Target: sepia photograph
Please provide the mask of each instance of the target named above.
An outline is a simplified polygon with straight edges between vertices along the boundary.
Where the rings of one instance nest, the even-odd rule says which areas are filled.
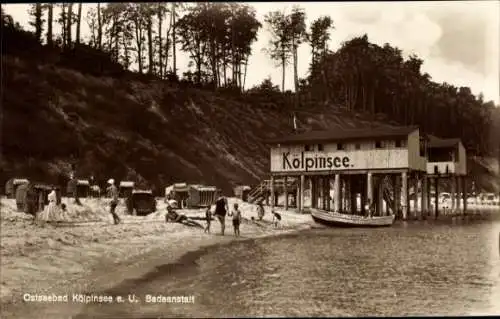
[[[0,318],[80,319],[147,318],[500,316],[500,1],[156,2],[5,3],[1,5],[0,158]]]

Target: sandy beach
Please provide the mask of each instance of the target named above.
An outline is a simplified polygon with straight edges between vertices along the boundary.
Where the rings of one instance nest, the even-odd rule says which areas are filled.
[[[67,318],[69,314],[58,313],[64,308],[48,303],[27,303],[23,301],[23,294],[50,294],[94,292],[106,290],[128,279],[138,278],[160,265],[174,263],[187,253],[198,250],[203,247],[239,240],[277,235],[292,231],[311,228],[313,224],[310,216],[277,209],[283,216],[280,229],[276,229],[271,225],[272,217],[269,207],[265,207],[266,213],[263,221],[259,226],[249,219],[257,216],[256,206],[233,199],[229,199],[229,206],[238,201],[244,219],[241,228],[241,238],[234,238],[230,217],[226,217],[226,236],[219,236],[220,227],[217,221],[212,222],[211,234],[207,234],[201,229],[174,223],[164,223],[165,207],[163,200],[158,199],[157,212],[145,217],[126,215],[123,201],[116,210],[124,222],[113,226],[112,217],[107,213],[107,199],[82,199],[83,206],[72,205],[72,199],[62,199],[68,206],[68,213],[72,223],[58,226],[46,225],[40,226],[34,224],[31,216],[15,211],[15,200],[2,198],[0,202],[1,222],[1,270],[0,268],[2,317],[28,317],[36,313],[38,317],[56,318],[56,314]],[[189,217],[204,215],[204,210],[178,210]],[[71,312],[76,311],[78,307],[71,306]]]

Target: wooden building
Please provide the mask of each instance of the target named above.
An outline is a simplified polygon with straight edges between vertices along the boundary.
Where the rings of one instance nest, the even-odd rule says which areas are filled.
[[[126,198],[130,196],[131,195],[135,185],[136,184],[132,181],[121,181],[119,185],[119,197],[124,198]]]
[[[180,208],[182,208],[186,207],[187,203],[186,204],[187,199],[189,196],[189,185],[186,183],[175,183],[165,188],[165,200],[173,199],[177,201]]]
[[[188,196],[186,202],[186,207],[191,208],[208,207],[215,203],[219,193],[219,190],[215,186],[193,185],[189,185],[188,190]]]
[[[234,188],[234,195],[242,200],[246,202],[248,200],[248,196],[251,190],[251,187],[247,185],[239,185],[235,187]]]
[[[75,191],[78,193],[76,194],[78,198],[85,198],[89,196],[90,192],[90,184],[88,180],[78,179],[70,179],[72,180],[68,181],[67,188],[66,190],[68,195],[73,196]]]
[[[427,147],[427,153],[428,157],[427,166],[427,170],[428,178],[433,181],[434,193],[435,196],[434,203],[435,216],[439,214],[439,191],[440,180],[446,180],[450,183],[451,211],[454,213],[460,212],[465,213],[467,209],[467,162],[467,157],[465,148],[460,139],[455,138],[449,139],[443,139],[430,135]],[[430,195],[428,199],[430,204]]]
[[[16,194],[16,190],[18,186],[23,184],[27,184],[29,183],[28,179],[20,178],[12,178],[8,180],[5,186],[5,193],[8,199],[9,198],[15,198]]]
[[[271,205],[275,205],[275,196],[274,181],[279,178],[284,180],[285,208],[288,208],[288,199],[287,180],[292,177],[298,180],[297,195],[297,208],[304,211],[304,195],[306,188],[310,188],[311,198],[310,207],[354,214],[365,214],[367,208],[376,215],[383,216],[392,212],[398,217],[405,219],[423,216],[421,212],[427,210],[427,202],[423,190],[427,189],[425,176],[427,167],[426,153],[426,139],[421,137],[418,127],[413,127],[392,127],[357,129],[343,129],[339,128],[321,131],[311,131],[269,140],[270,147],[271,175],[270,181]],[[422,193],[422,204],[410,207],[409,194],[410,188]]]

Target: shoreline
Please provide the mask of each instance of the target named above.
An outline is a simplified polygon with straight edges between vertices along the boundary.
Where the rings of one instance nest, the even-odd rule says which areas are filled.
[[[88,200],[84,200],[84,207],[71,207],[75,210],[92,208],[93,214],[88,214],[89,222],[81,221],[78,227],[56,227],[48,225],[42,227],[34,225],[24,213],[14,212],[15,201],[1,198],[1,232],[1,299],[2,317],[29,317],[49,312],[48,318],[66,318],[72,314],[77,314],[80,308],[79,304],[63,303],[24,302],[21,297],[25,293],[46,295],[53,294],[99,294],[141,279],[161,267],[173,267],[189,260],[190,256],[198,256],[211,249],[236,242],[283,235],[313,228],[314,224],[309,216],[277,210],[282,214],[284,222],[282,229],[274,229],[271,225],[270,207],[266,207],[265,225],[261,227],[250,221],[250,217],[255,215],[253,205],[234,199],[229,199],[230,204],[238,202],[245,219],[242,223],[242,237],[238,238],[234,237],[229,217],[226,217],[226,236],[219,235],[220,227],[218,222],[212,222],[211,234],[205,234],[202,229],[189,227],[179,224],[165,223],[163,203],[158,201],[158,211],[146,217],[123,215],[124,207],[119,207],[118,212],[123,219],[123,224],[113,226],[107,212]],[[180,210],[181,213],[191,216],[204,214],[204,210]],[[95,221],[95,215],[101,215],[101,221]]]

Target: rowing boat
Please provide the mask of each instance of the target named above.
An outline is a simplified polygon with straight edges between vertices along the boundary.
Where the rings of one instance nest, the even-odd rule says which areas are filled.
[[[331,226],[344,227],[385,227],[390,226],[394,223],[395,215],[381,216],[373,216],[371,217],[340,213],[317,209],[311,208],[310,210],[313,220],[319,223]]]

